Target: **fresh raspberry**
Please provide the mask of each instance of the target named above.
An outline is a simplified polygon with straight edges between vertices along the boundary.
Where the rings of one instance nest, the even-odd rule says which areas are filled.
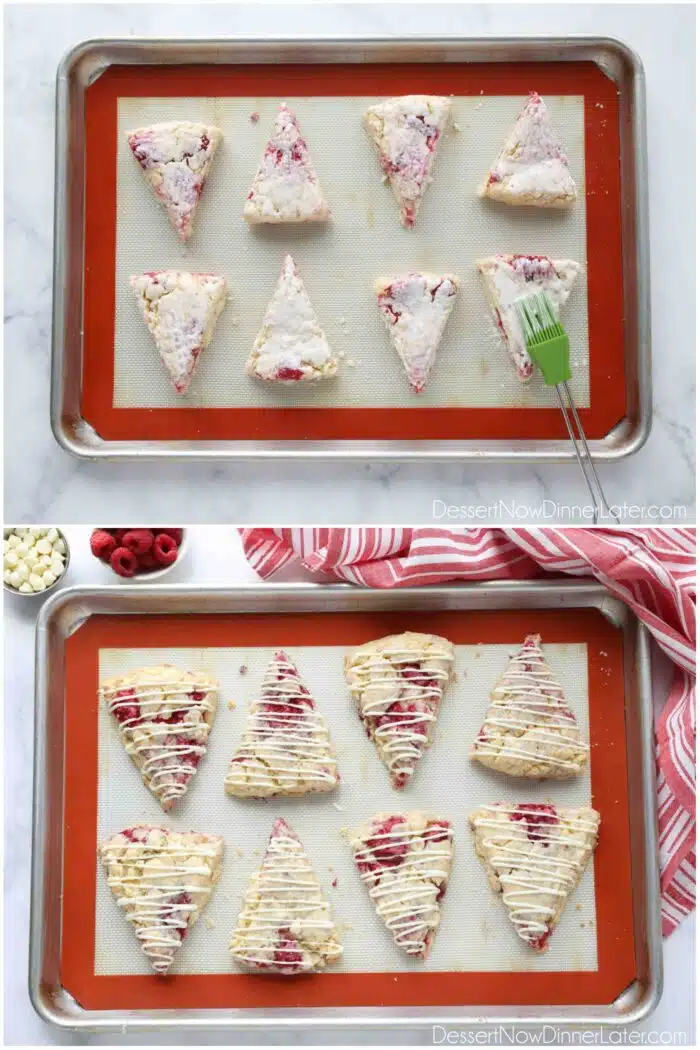
[[[90,543],[91,551],[94,556],[107,563],[110,561],[111,556],[117,545],[115,538],[108,532],[102,529],[96,529],[91,533]]]
[[[164,534],[173,538],[178,546],[180,546],[182,542],[183,532],[183,528],[158,528],[154,530],[154,535],[159,534]]]
[[[113,528],[108,530],[116,539],[118,547],[122,545],[123,538],[126,533],[132,530],[126,529],[115,529]]]
[[[159,713],[154,716],[152,720],[155,723],[162,723],[170,725],[175,724],[182,723],[185,719],[186,712],[181,709],[177,709],[167,716],[163,714]]]
[[[150,551],[153,545],[154,536],[152,531],[147,529],[128,530],[123,536],[121,542],[121,546],[125,547],[133,553],[137,557]]]
[[[126,547],[117,547],[112,553],[110,560],[110,564],[114,572],[123,577],[132,577],[136,574],[137,562],[136,556]]]
[[[556,825],[560,821],[553,806],[545,804],[520,804],[510,815],[510,821],[525,821],[527,838],[531,841],[542,841],[543,847],[548,847],[546,825]],[[538,830],[538,825],[546,826]]]
[[[110,703],[110,710],[120,724],[128,722],[130,726],[137,724],[141,718],[141,714],[139,702],[133,689],[124,689],[116,692]]]
[[[534,935],[529,938],[529,942],[533,948],[540,951],[544,950],[551,935],[551,925],[548,921],[547,925],[547,929],[542,933],[538,935]]]
[[[300,968],[303,962],[303,956],[297,940],[288,928],[280,928],[278,932],[278,942],[274,952],[274,963],[283,966],[285,972],[292,972]]]
[[[149,828],[144,826],[136,826],[132,828],[125,829],[120,833],[130,842],[146,842],[149,832]]]
[[[304,377],[304,373],[302,369],[295,368],[287,366],[280,367],[275,374],[275,378],[280,381],[301,381]]]
[[[162,566],[173,564],[177,560],[178,554],[178,546],[176,542],[172,537],[165,533],[158,533],[155,538],[153,545],[153,555],[156,561]]]
[[[174,928],[182,941],[188,930],[188,919],[189,909],[177,907],[179,905],[190,905],[192,902],[190,895],[183,891],[173,896],[168,900],[166,905],[168,909],[163,916],[164,924],[170,928]]]
[[[436,820],[430,822],[426,828],[426,840],[435,843],[448,840],[451,827],[450,821],[445,820]]]
[[[152,549],[142,554],[137,555],[138,569],[138,573],[146,573],[161,568],[160,563],[155,558]]]
[[[408,835],[396,836],[392,834],[395,828],[405,824],[404,816],[389,816],[383,821],[375,823],[372,836],[367,840],[367,849],[371,851],[372,860],[386,867],[394,867],[401,863],[402,859],[409,850],[410,846]]]

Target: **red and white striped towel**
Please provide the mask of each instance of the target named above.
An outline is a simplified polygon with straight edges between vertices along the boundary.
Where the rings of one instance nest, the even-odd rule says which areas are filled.
[[[574,528],[482,529],[392,528],[353,528],[241,529],[244,551],[251,565],[262,578],[268,578],[293,560],[312,572],[364,586],[384,588],[438,583],[450,580],[523,579],[558,573],[595,577],[635,612],[676,667],[672,690],[656,725],[663,932],[667,936],[695,905],[695,576],[696,554],[694,529],[586,529]]]

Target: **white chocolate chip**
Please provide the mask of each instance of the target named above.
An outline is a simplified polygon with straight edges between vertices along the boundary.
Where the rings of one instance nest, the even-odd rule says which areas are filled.
[[[6,554],[4,556],[4,568],[11,570],[15,568],[18,564],[20,559],[15,551],[11,550]]]
[[[25,582],[21,584],[19,589],[21,593],[33,593],[33,589],[29,582]]]
[[[51,553],[52,549],[52,545],[46,537],[44,537],[35,544],[35,551],[39,554],[43,555],[47,555]]]
[[[15,549],[19,546],[21,542],[21,538],[15,534],[11,534],[7,542],[10,548]]]
[[[44,590],[46,586],[42,577],[34,573],[29,575],[28,583],[32,591],[39,592]]]
[[[57,577],[52,571],[48,570],[43,574],[43,580],[47,588],[50,586],[57,581]]]
[[[53,545],[57,541],[58,537],[58,531],[54,528],[50,528],[46,534],[46,539]]]
[[[22,542],[15,548],[15,552],[19,558],[24,558],[29,553],[30,547],[26,542]]]
[[[9,585],[12,585],[12,577],[13,573],[7,568],[4,572],[4,582]]]
[[[58,553],[64,555],[66,552],[66,545],[64,539],[60,537],[54,542],[54,553]]]
[[[52,555],[46,554],[41,556],[38,563],[42,565],[46,568],[50,568],[52,564]]]
[[[20,576],[17,570],[5,575],[8,576],[9,574],[9,580],[4,581],[9,583],[10,585],[16,589],[18,589],[24,581]]]
[[[41,558],[34,567],[32,571],[34,575],[39,576],[43,576],[47,568],[42,562]]]
[[[29,576],[29,569],[24,561],[20,561],[15,571],[19,577],[21,582],[23,582],[27,580]]]
[[[32,549],[24,559],[25,564],[31,569],[36,565],[39,559],[33,549]]]

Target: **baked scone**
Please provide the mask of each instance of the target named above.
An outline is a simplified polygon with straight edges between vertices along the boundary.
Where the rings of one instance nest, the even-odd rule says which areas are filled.
[[[389,332],[392,343],[399,356],[411,386],[417,394],[423,391],[435,361],[437,351],[454,304],[459,285],[459,279],[454,274],[408,273],[388,282],[380,281],[376,284],[377,300]]]
[[[356,866],[366,886],[378,916],[392,934],[395,944],[410,956],[427,957],[441,919],[440,903],[445,894],[453,860],[453,831],[451,822],[420,811],[413,811],[406,814],[377,814],[350,836]]]
[[[512,776],[540,779],[568,779],[581,773],[588,759],[588,747],[579,729],[574,715],[566,701],[562,685],[554,677],[541,648],[539,635],[529,635],[510,661],[491,693],[490,704],[485,720],[471,749],[471,757],[485,766]]]
[[[186,394],[201,352],[210,344],[216,323],[226,301],[227,284],[225,278],[218,275],[173,270],[147,273],[131,277],[131,284],[143,319],[153,337],[157,349],[174,388],[178,394]]]
[[[278,796],[292,796],[334,790],[340,780],[335,755],[325,720],[316,708],[315,700],[301,681],[298,669],[285,651],[278,651],[270,662],[263,680],[260,696],[252,702],[246,727],[225,779],[225,793],[241,798],[258,798]]]
[[[495,803],[476,810],[468,819],[474,835],[475,850],[487,873],[491,887],[502,896],[510,918],[520,938],[537,951],[546,950],[551,935],[595,848],[600,820],[599,812],[587,807],[565,808],[544,804],[528,804]]]
[[[244,217],[250,224],[275,223],[297,223],[323,221],[330,217],[330,210],[321,191],[305,140],[302,135],[295,114],[283,103],[280,107],[273,129],[244,207]]]
[[[282,818],[275,821],[261,868],[253,874],[230,946],[233,957],[241,965],[255,971],[262,971],[290,976],[322,970],[342,956],[342,948],[329,906],[324,897],[310,861],[299,838]]]
[[[414,227],[423,195],[432,178],[431,174],[437,145],[446,125],[451,105],[450,97],[423,95],[407,95],[389,99],[369,107],[364,116],[365,126],[378,151],[380,162],[385,175],[400,206],[403,224],[407,227]]]
[[[453,645],[445,639],[435,635],[408,632],[365,643],[345,657],[345,675],[367,735],[375,743],[379,757],[387,765],[393,787],[402,788],[414,774],[418,762],[431,740],[442,700],[449,682],[455,657]]]
[[[527,349],[524,334],[515,301],[522,296],[546,292],[557,318],[561,308],[568,300],[573,284],[581,269],[577,262],[570,260],[553,260],[541,255],[502,254],[478,260],[476,264],[481,276],[488,304],[495,323],[516,368],[519,378],[523,381],[529,380],[533,373],[533,361]]]
[[[213,125],[182,121],[174,121],[155,124],[127,132],[128,143],[146,178],[164,207],[169,220],[182,241],[187,241],[192,235],[192,221],[217,149],[223,138],[221,130]]]
[[[282,270],[245,368],[246,374],[259,379],[281,383],[292,383],[330,378],[336,374],[338,365],[320,325],[292,255],[286,255],[283,261]]]
[[[502,150],[479,190],[479,196],[512,205],[525,205],[553,208],[567,208],[577,200],[576,188],[563,147],[552,126],[546,105],[537,92],[531,92],[506,140]]]
[[[157,974],[166,974],[170,968],[176,953],[189,930],[196,922],[209,900],[220,875],[224,844],[222,837],[194,832],[180,832],[156,826],[142,825],[125,829],[99,845],[99,852],[105,868],[108,883],[118,903],[133,926],[143,951]]]
[[[208,673],[185,671],[170,665],[145,667],[125,675],[104,680],[100,685],[99,693],[118,724],[122,742],[141,774],[143,781],[156,797],[166,812],[185,794],[204,754],[216,709],[219,685]]]

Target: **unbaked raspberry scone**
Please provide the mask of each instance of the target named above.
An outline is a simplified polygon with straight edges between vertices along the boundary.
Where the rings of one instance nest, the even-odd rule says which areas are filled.
[[[402,788],[414,774],[419,760],[431,741],[440,706],[451,677],[455,649],[446,639],[433,635],[407,632],[400,635],[389,636],[362,645],[345,657],[345,675],[367,735],[375,743],[379,757],[388,768],[393,787]]]
[[[146,273],[131,277],[131,282],[142,317],[153,337],[158,351],[173,386],[178,394],[186,394],[202,350],[209,345],[219,316],[226,302],[227,283],[223,276],[172,270]]]
[[[125,829],[102,843],[98,849],[105,868],[108,883],[118,903],[133,926],[142,948],[156,974],[164,975],[169,971],[175,955],[190,928],[195,924],[210,898],[221,871],[224,843],[222,837],[194,832],[180,832],[156,826],[142,825]]]
[[[552,126],[546,105],[538,93],[532,92],[520,111],[515,124],[508,135],[502,150],[479,191],[479,196],[512,205],[527,205],[552,208],[565,208],[575,203],[577,195],[575,183],[570,171],[567,156]]]
[[[192,235],[192,221],[217,149],[223,138],[221,130],[215,126],[183,121],[159,123],[127,132],[128,143],[146,178],[164,207],[169,220],[182,241],[187,241]]]
[[[295,114],[283,102],[276,117],[274,127],[244,207],[244,218],[251,224],[276,223],[296,223],[324,221],[330,217],[330,210],[321,191],[305,140],[302,135]]]
[[[541,648],[539,635],[529,635],[511,660],[492,691],[486,718],[471,749],[471,757],[485,766],[512,776],[542,779],[568,779],[581,773],[588,759],[588,748],[578,727],[575,716],[566,701],[563,687],[554,677]]]
[[[245,368],[246,374],[259,379],[281,383],[292,383],[330,378],[336,374],[338,365],[321,327],[293,258],[287,254],[284,259],[280,276]]]
[[[491,887],[502,896],[510,918],[520,938],[537,951],[546,950],[552,932],[558,923],[568,899],[576,887],[596,845],[600,820],[599,812],[587,807],[563,808],[545,804],[525,804],[495,803],[481,808],[470,814],[469,823],[474,835],[475,850],[487,873]]]
[[[569,297],[573,284],[581,269],[577,262],[570,260],[554,260],[542,255],[527,255],[505,254],[478,260],[476,265],[481,275],[486,296],[494,321],[516,368],[519,378],[523,381],[529,380],[533,373],[533,363],[527,348],[524,334],[515,301],[522,296],[546,292],[556,316]]]
[[[230,946],[231,953],[238,963],[252,970],[289,976],[320,971],[342,956],[342,948],[329,906],[324,897],[311,863],[298,836],[282,818],[275,821],[261,868],[253,874]]]
[[[459,279],[453,274],[409,273],[395,278],[389,282],[376,282],[377,300],[394,346],[402,363],[411,386],[416,393],[422,392],[427,383],[446,324],[452,311],[459,286]]]
[[[364,116],[365,126],[378,151],[381,165],[400,207],[403,224],[407,227],[414,227],[423,195],[432,178],[431,174],[437,145],[446,125],[452,101],[449,97],[423,95],[408,95],[389,99],[369,107]]]
[[[420,811],[413,811],[406,814],[377,814],[350,836],[356,866],[366,886],[378,916],[390,931],[397,946],[411,956],[427,957],[441,919],[440,904],[445,894],[453,860],[453,831],[451,822]]]
[[[141,774],[143,781],[156,797],[166,812],[185,794],[204,754],[216,709],[219,685],[215,678],[203,672],[183,671],[171,664],[152,667],[145,667],[122,676],[107,679],[100,684],[99,697],[104,700],[119,726],[120,735],[126,751],[130,755]]]
[[[270,662],[262,683],[261,695],[252,702],[246,727],[225,779],[225,793],[241,798],[256,798],[300,795],[334,790],[340,780],[336,759],[325,720],[316,708],[315,700],[302,682],[297,668],[285,651],[278,651]]]

